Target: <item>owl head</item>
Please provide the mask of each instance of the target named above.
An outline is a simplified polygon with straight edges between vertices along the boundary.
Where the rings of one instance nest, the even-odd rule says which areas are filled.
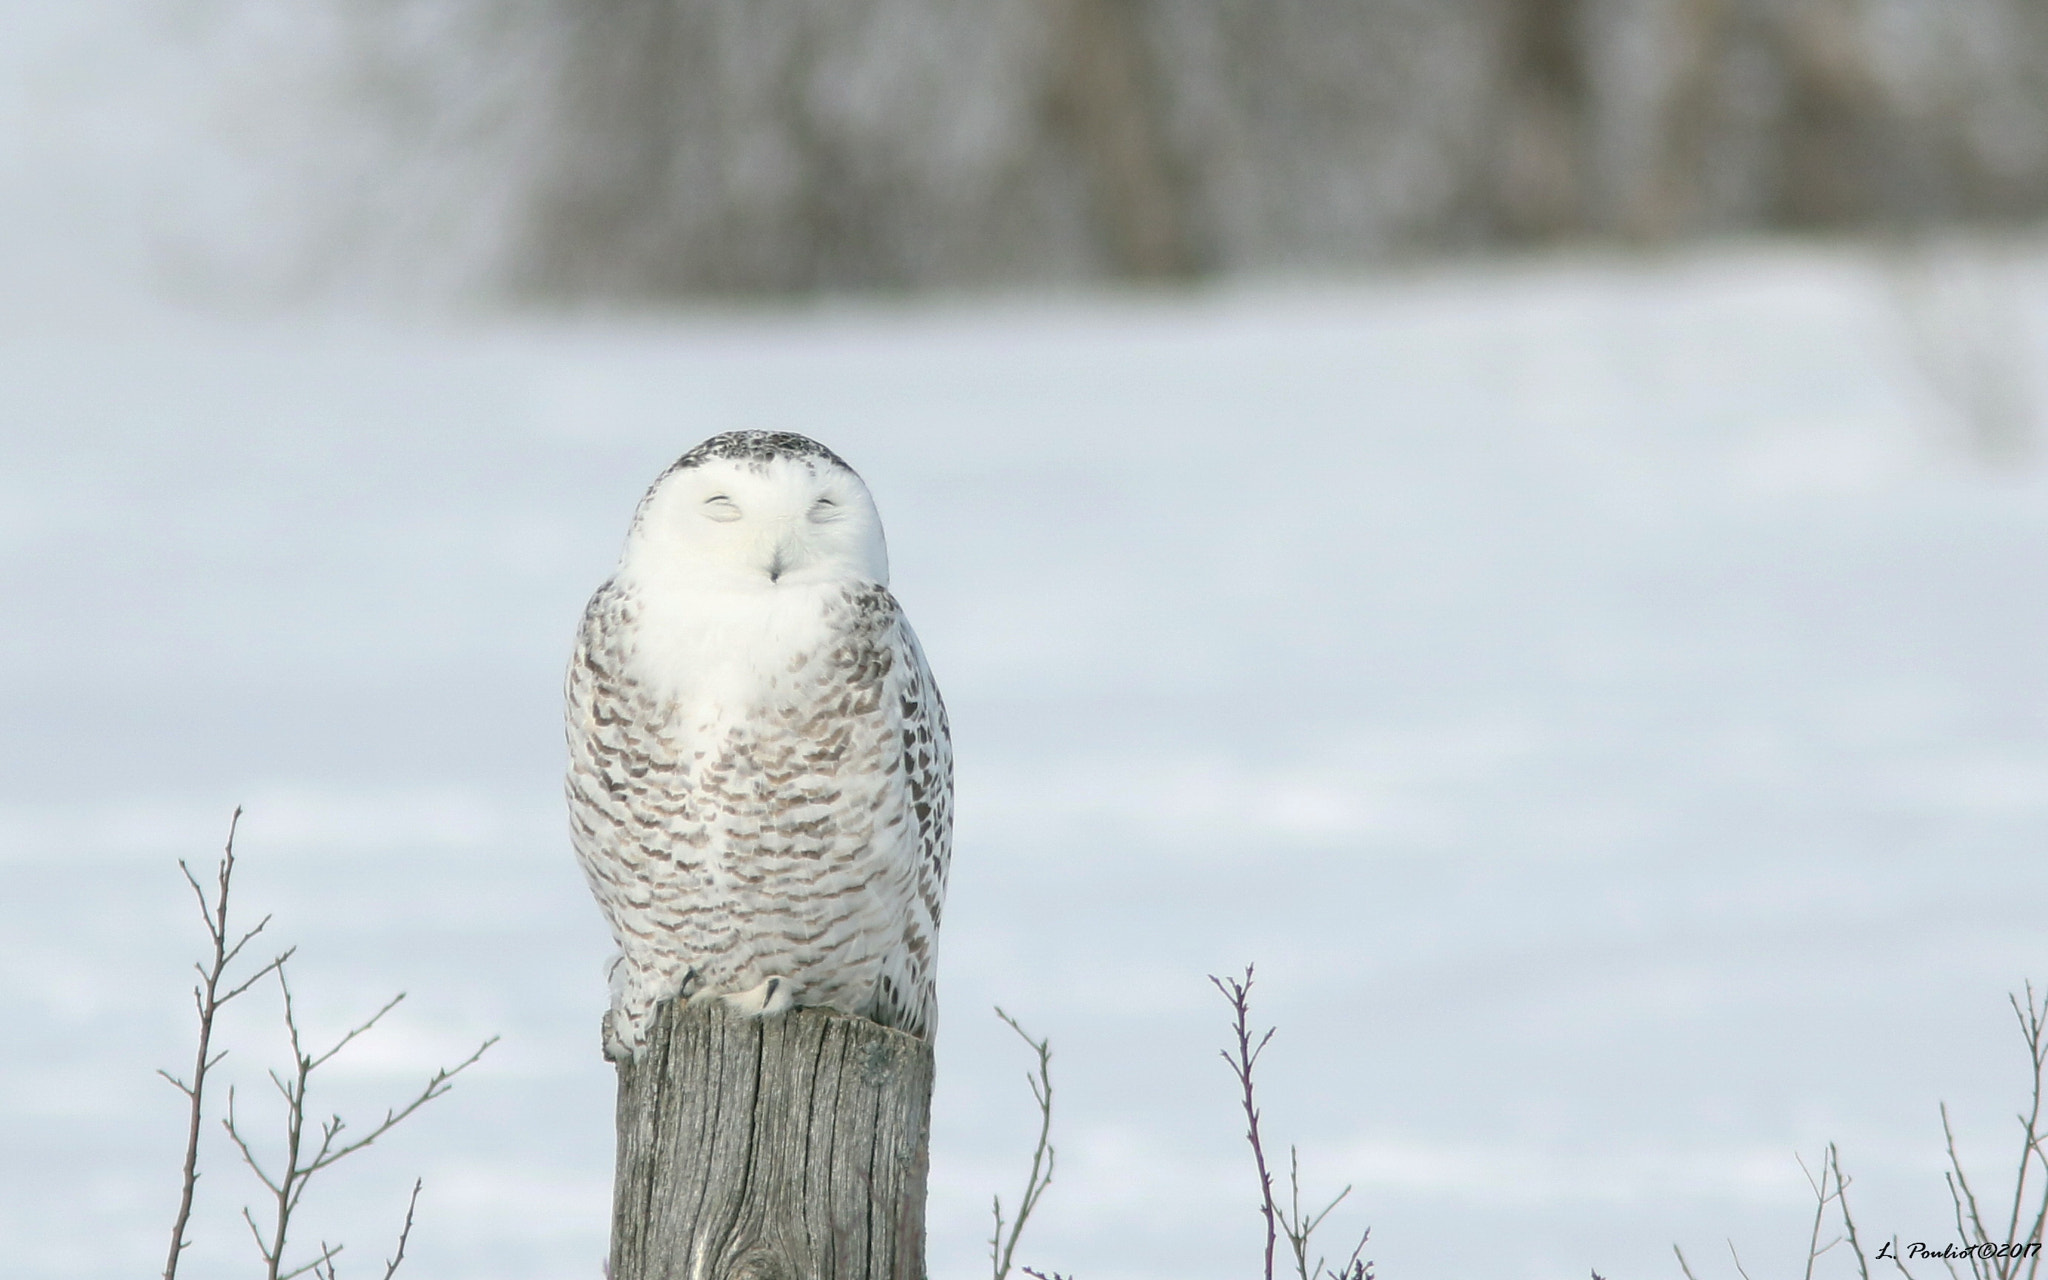
[[[692,587],[764,592],[854,582],[888,585],[887,553],[878,512],[862,479],[828,448],[804,436],[786,432],[742,431],[713,436],[683,455],[654,482],[638,506],[621,565],[623,572]]]

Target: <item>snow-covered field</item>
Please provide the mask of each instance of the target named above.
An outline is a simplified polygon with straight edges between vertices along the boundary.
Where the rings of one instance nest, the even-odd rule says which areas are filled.
[[[333,1101],[362,1119],[491,1032],[505,1040],[454,1092],[313,1191],[305,1240],[347,1238],[355,1275],[375,1272],[416,1172],[427,1181],[407,1274],[438,1279],[596,1277],[607,1230],[611,1077],[596,1051],[603,930],[568,858],[557,797],[559,676],[573,623],[648,479],[699,437],[734,426],[798,429],[825,439],[865,473],[888,521],[897,584],[950,699],[960,756],[960,831],[944,944],[931,1222],[934,1276],[981,1275],[988,1195],[1016,1196],[1033,1124],[1023,1049],[989,1012],[996,1002],[1054,1041],[1060,1171],[1022,1256],[1089,1280],[1252,1275],[1261,1234],[1208,975],[1258,961],[1272,1135],[1299,1142],[1311,1193],[1356,1186],[1332,1233],[1369,1221],[1384,1278],[1675,1276],[1674,1239],[1702,1273],[1789,1274],[1803,1261],[1810,1197],[1793,1156],[1839,1141],[1866,1234],[1950,1240],[1935,1103],[1948,1099],[1968,1151],[2004,1167],[2024,1075],[2004,992],[2048,972],[2048,487],[2038,466],[1985,464],[1914,366],[1886,277],[1855,251],[1780,246],[1683,258],[1455,268],[1339,288],[1000,304],[880,305],[630,320],[193,319],[7,328],[0,354],[0,1274],[102,1280],[160,1267],[181,1137],[177,1095],[151,1072],[189,1054],[184,966],[202,941],[174,860],[210,861],[234,804],[245,804],[243,909],[301,948],[295,987],[315,1023],[336,1029],[402,988],[410,1001],[335,1071]],[[254,1186],[213,1146],[189,1276],[246,1274],[254,1254],[233,1219]],[[272,997],[252,994],[228,1030],[241,1105],[259,1115],[278,1044]],[[2048,278],[2036,258],[2010,279],[2030,333],[2048,333]]]

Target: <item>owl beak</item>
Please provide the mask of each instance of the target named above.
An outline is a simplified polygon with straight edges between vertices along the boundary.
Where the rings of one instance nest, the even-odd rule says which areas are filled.
[[[771,583],[779,582],[780,577],[794,565],[796,559],[795,550],[790,537],[785,536],[777,541],[767,568],[767,573]]]

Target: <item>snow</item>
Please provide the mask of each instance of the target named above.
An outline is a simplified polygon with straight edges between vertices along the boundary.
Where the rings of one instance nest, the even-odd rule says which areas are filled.
[[[1387,1279],[1676,1275],[1674,1239],[1708,1280],[1732,1239],[1757,1277],[1800,1266],[1812,1203],[1795,1157],[1839,1141],[1864,1236],[1951,1241],[1936,1102],[1945,1098],[1981,1179],[2001,1176],[2026,1082],[2003,993],[2047,976],[2048,480],[1939,393],[1988,358],[2047,403],[2048,253],[2026,247],[1923,316],[1894,254],[1814,243],[1440,267],[1343,282],[1021,301],[879,301],[613,318],[263,310],[221,273],[285,290],[318,261],[345,298],[369,267],[461,282],[471,258],[391,265],[385,242],[440,243],[404,218],[463,223],[440,238],[485,254],[499,206],[472,172],[381,180],[392,156],[322,68],[324,6],[293,17],[230,2],[0,4],[0,1071],[0,1273],[77,1280],[151,1273],[175,1207],[181,1099],[152,1072],[189,1069],[188,969],[203,941],[175,861],[206,867],[243,804],[241,912],[299,950],[294,990],[316,1035],[334,1035],[402,989],[408,1002],[333,1066],[325,1098],[362,1123],[492,1033],[504,1039],[453,1092],[312,1190],[302,1243],[345,1238],[344,1275],[375,1274],[416,1173],[427,1182],[405,1275],[463,1280],[597,1277],[608,1225],[611,1075],[596,1053],[605,937],[568,856],[559,799],[558,686],[573,624],[649,478],[700,437],[737,426],[809,431],[863,470],[888,521],[897,580],[952,706],[960,755],[960,845],[945,928],[931,1219],[934,1276],[980,1274],[989,1195],[1020,1191],[1033,1124],[1024,1050],[989,1010],[997,1002],[1054,1043],[1060,1168],[1019,1259],[1090,1280],[1253,1275],[1261,1233],[1209,975],[1259,962],[1256,1015],[1280,1028],[1262,1068],[1270,1137],[1299,1143],[1310,1196],[1355,1185],[1326,1246],[1366,1221]],[[234,1217],[256,1188],[215,1140],[186,1276],[244,1274],[255,1256]],[[280,1031],[266,990],[224,1023],[239,1108],[262,1124]],[[239,300],[240,318],[164,307],[163,293]]]
[[[1310,1195],[1355,1186],[1331,1233],[1369,1222],[1383,1277],[1675,1276],[1674,1239],[1706,1278],[1732,1237],[1754,1275],[1799,1266],[1812,1203],[1794,1157],[1839,1141],[1865,1235],[1951,1240],[1935,1103],[1945,1098],[1987,1180],[2004,1167],[2025,1070],[2003,996],[2044,964],[2048,818],[2048,489],[2037,466],[1986,464],[1917,369],[1881,258],[1814,245],[1442,268],[1330,286],[998,302],[874,303],[630,318],[265,316],[6,326],[0,345],[0,1026],[0,1252],[11,1274],[98,1280],[157,1266],[174,1204],[180,1099],[151,1072],[190,1065],[184,968],[202,941],[175,859],[206,865],[242,803],[243,912],[301,948],[294,990],[323,1035],[408,990],[392,1022],[335,1065],[331,1105],[365,1121],[490,1033],[505,1039],[452,1093],[313,1190],[305,1240],[345,1238],[358,1275],[388,1250],[413,1175],[427,1180],[406,1275],[508,1279],[597,1275],[608,1223],[611,1075],[597,1055],[603,929],[568,857],[557,793],[559,676],[581,602],[607,571],[638,492],[678,452],[718,429],[771,426],[814,433],[864,471],[888,521],[896,581],[953,708],[960,761],[959,851],[944,935],[931,1220],[934,1275],[977,1274],[991,1193],[1018,1194],[1033,1123],[1024,1050],[989,1011],[997,1003],[1053,1041],[1060,1171],[1019,1257],[1090,1280],[1251,1275],[1261,1235],[1210,975],[1259,963],[1256,1016],[1281,1028],[1262,1067],[1270,1136],[1299,1143]],[[254,1188],[220,1144],[209,1149],[190,1276],[228,1274],[254,1258],[233,1217]],[[260,1116],[278,1035],[269,994],[252,994],[225,1027],[240,1106]],[[2036,253],[2009,276],[2030,334],[2048,333],[2048,272]]]

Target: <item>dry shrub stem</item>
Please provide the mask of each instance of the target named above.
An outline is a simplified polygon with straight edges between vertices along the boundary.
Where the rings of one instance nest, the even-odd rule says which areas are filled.
[[[1685,1280],[1698,1280],[1691,1270],[1679,1245],[1674,1241],[1673,1249]]]
[[[1240,1087],[1241,1103],[1247,1122],[1246,1136],[1253,1154],[1261,1191],[1260,1208],[1266,1231],[1264,1262],[1264,1280],[1273,1280],[1277,1241],[1284,1235],[1295,1258],[1298,1280],[1372,1280],[1372,1263],[1361,1259],[1371,1230],[1364,1231],[1342,1268],[1326,1270],[1326,1258],[1318,1256],[1312,1266],[1308,1260],[1312,1235],[1353,1188],[1346,1186],[1318,1212],[1302,1210],[1298,1148],[1290,1146],[1290,1204],[1285,1210],[1276,1203],[1265,1151],[1254,1078],[1256,1063],[1277,1030],[1269,1027],[1254,1043],[1250,1026],[1249,993],[1253,985],[1255,966],[1247,965],[1242,978],[1210,976],[1211,982],[1231,1006],[1233,1046],[1221,1051]]]
[[[266,1267],[266,1280],[290,1280],[311,1271],[320,1280],[336,1280],[335,1260],[344,1246],[322,1242],[317,1258],[287,1270],[283,1265],[292,1218],[314,1174],[371,1145],[428,1102],[450,1091],[452,1079],[477,1062],[499,1038],[493,1035],[458,1065],[437,1071],[418,1094],[359,1137],[342,1138],[349,1126],[338,1113],[318,1125],[318,1142],[309,1146],[307,1102],[314,1073],[376,1024],[405,998],[402,992],[322,1051],[307,1052],[296,1015],[286,967],[296,948],[288,948],[245,977],[230,983],[226,972],[270,922],[269,915],[238,936],[230,926],[230,900],[235,863],[234,838],[243,810],[236,808],[211,896],[181,859],[179,865],[198,902],[211,947],[210,959],[194,964],[201,979],[193,994],[199,1021],[198,1045],[190,1082],[158,1071],[188,1099],[190,1114],[179,1204],[163,1280],[175,1280],[194,1203],[207,1076],[227,1054],[212,1048],[215,1020],[221,1008],[273,973],[282,997],[284,1022],[294,1065],[288,1073],[269,1072],[270,1079],[285,1103],[284,1155],[274,1174],[257,1155],[235,1112],[235,1091],[231,1086],[223,1127],[245,1163],[271,1195],[274,1211],[267,1233],[246,1206],[241,1213]],[[391,1280],[405,1257],[422,1183],[416,1179],[394,1255],[386,1261],[385,1280]]]
[[[270,1079],[285,1104],[285,1154],[275,1174],[266,1168],[243,1133],[235,1112],[235,1093],[231,1087],[223,1127],[247,1166],[270,1193],[274,1205],[268,1238],[246,1206],[242,1214],[267,1268],[266,1280],[286,1280],[324,1267],[331,1276],[334,1257],[343,1247],[322,1245],[322,1257],[285,1271],[284,1256],[291,1220],[314,1174],[369,1146],[430,1101],[450,1091],[452,1079],[477,1061],[499,1038],[492,1036],[457,1066],[439,1069],[417,1095],[400,1107],[388,1110],[384,1119],[361,1136],[343,1141],[347,1123],[338,1113],[319,1123],[318,1144],[307,1154],[307,1102],[314,1073],[381,1020],[406,997],[401,992],[363,1022],[345,1032],[325,1050],[315,1053],[305,1049],[284,965],[275,966],[283,1007],[283,1016],[294,1065],[289,1076],[270,1071]]]
[[[271,921],[268,915],[231,942],[230,903],[235,859],[233,843],[243,809],[235,808],[222,856],[217,866],[212,900],[184,859],[177,863],[194,895],[212,948],[210,959],[193,964],[201,982],[192,991],[200,1028],[190,1083],[159,1069],[158,1073],[188,1098],[189,1107],[187,1141],[182,1171],[180,1200],[173,1227],[163,1280],[175,1280],[180,1257],[189,1244],[186,1237],[200,1171],[198,1165],[207,1075],[226,1055],[227,1051],[212,1052],[212,1034],[218,1011],[269,973],[279,969],[294,951],[289,948],[240,981],[224,988],[226,971]]]
[[[1050,1051],[1048,1039],[1033,1039],[1015,1019],[998,1007],[994,1011],[1037,1055],[1036,1067],[1027,1079],[1039,1109],[1040,1125],[1026,1184],[1018,1204],[1016,1218],[1005,1237],[1005,1221],[1000,1195],[993,1197],[994,1232],[990,1240],[990,1254],[994,1280],[1005,1280],[1010,1270],[1016,1246],[1026,1223],[1053,1178],[1056,1152],[1050,1141],[1053,1090],[1049,1072]],[[1040,1276],[1039,1272],[1024,1267],[1025,1275]]]
[[[1742,1280],[1751,1280],[1742,1265],[1737,1251],[1731,1238],[1727,1243],[1736,1269]]]
[[[2048,1088],[2048,995],[2038,994],[2029,981],[2021,992],[2008,997],[2029,1056],[2031,1088],[2028,1108],[2015,1116],[2019,1126],[2019,1152],[2001,1232],[1997,1227],[1998,1208],[1987,1223],[1986,1208],[1961,1161],[1952,1121],[1945,1103],[1939,1106],[1949,1168],[1945,1175],[1961,1245],[1970,1250],[1965,1260],[1971,1280],[2040,1280],[2041,1249],[2048,1226],[2048,1132],[2043,1127],[2044,1088]],[[1869,1280],[1871,1255],[1863,1248],[1846,1193],[1853,1180],[1843,1172],[1835,1144],[1827,1145],[1816,1173],[1799,1160],[1816,1200],[1805,1273],[1806,1280],[1812,1280],[1820,1258],[1841,1243],[1849,1245],[1860,1280]],[[1890,1262],[1900,1276],[1914,1280],[1896,1234],[1874,1257]],[[1831,1210],[1841,1223],[1841,1234],[1823,1243],[1822,1233]],[[1672,1246],[1685,1280],[1697,1280],[1677,1244]],[[1961,1279],[1954,1259],[1937,1255],[1952,1278]]]
[[[1260,1114],[1256,1101],[1253,1073],[1257,1061],[1278,1028],[1268,1028],[1254,1047],[1249,1028],[1249,992],[1253,983],[1254,965],[1247,965],[1243,979],[1210,977],[1210,981],[1232,1006],[1235,1055],[1227,1047],[1222,1054],[1240,1084],[1242,1105],[1247,1121],[1247,1139],[1252,1149],[1261,1192],[1260,1206],[1265,1225],[1264,1280],[1273,1280],[1277,1213],[1273,1197],[1272,1180],[1266,1161],[1260,1129]]]
[[[404,1259],[405,1252],[414,1223],[416,1206],[424,1181],[417,1178],[411,1192],[405,1217],[397,1242],[394,1256],[387,1260],[383,1280],[392,1280]],[[322,1242],[322,1258],[315,1262],[313,1269],[316,1280],[338,1280],[333,1258],[340,1250],[339,1244],[331,1247]]]
[[[2044,1077],[2048,1077],[2048,995],[2038,996],[2029,981],[2023,995],[2010,992],[2008,998],[2028,1052],[2032,1073],[2030,1102],[2027,1111],[2016,1116],[2020,1129],[2020,1149],[2003,1236],[1994,1235],[1987,1226],[1977,1194],[1971,1186],[1959,1155],[1953,1129],[1945,1102],[1940,1109],[1950,1169],[1945,1175],[1958,1229],[1966,1243],[1978,1246],[1980,1253],[1968,1259],[1974,1280],[2038,1280],[2041,1260],[2039,1249],[2028,1256],[1984,1257],[1980,1254],[2000,1245],[2042,1245],[2048,1221],[2048,1135],[2042,1128]]]
[[[1846,1197],[1846,1189],[1852,1180],[1842,1172],[1836,1145],[1831,1142],[1822,1154],[1818,1176],[1808,1168],[1803,1158],[1794,1155],[1816,1198],[1816,1202],[1804,1275],[1807,1280],[1811,1280],[1820,1257],[1842,1243],[1848,1243],[1855,1257],[1859,1278],[1869,1280],[1868,1259],[1861,1246]],[[1831,1204],[1843,1222],[1844,1233],[1823,1244],[1820,1237]]]

